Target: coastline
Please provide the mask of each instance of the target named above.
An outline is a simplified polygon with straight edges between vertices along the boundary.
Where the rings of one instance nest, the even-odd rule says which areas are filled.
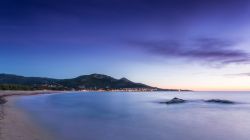
[[[61,92],[53,91],[6,91],[4,92],[0,91],[0,97],[9,100],[4,104],[0,104],[0,139],[3,140],[52,140],[54,139],[52,135],[48,133],[45,129],[41,127],[33,121],[32,120],[29,115],[28,115],[20,109],[15,105],[15,101],[17,100],[18,96],[26,96],[31,95],[46,94],[59,93]]]
[[[50,94],[61,93],[65,93],[70,91],[59,91],[47,90],[43,90],[27,91],[17,91],[13,90],[1,91],[0,89],[0,98],[2,98],[10,96],[22,96],[31,95],[46,94]]]
[[[73,93],[82,92],[84,91],[57,91],[45,90],[42,90],[38,91],[0,91],[0,100],[5,101],[2,103],[0,103],[0,139],[3,140],[53,140],[55,139],[53,135],[53,132],[52,134],[38,124],[25,112],[17,106],[16,107],[15,102],[19,96],[31,96],[47,94]]]

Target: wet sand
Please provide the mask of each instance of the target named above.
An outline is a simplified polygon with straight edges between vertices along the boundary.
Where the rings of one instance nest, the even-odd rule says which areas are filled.
[[[7,103],[0,105],[0,139],[3,140],[51,140],[55,139],[52,135],[33,121],[32,120],[26,113],[21,110],[16,106],[15,105],[15,100],[19,97],[15,95],[25,96],[30,95],[44,94],[48,94],[55,93],[55,91],[4,91],[0,91],[0,97],[5,97],[3,98],[7,99]]]

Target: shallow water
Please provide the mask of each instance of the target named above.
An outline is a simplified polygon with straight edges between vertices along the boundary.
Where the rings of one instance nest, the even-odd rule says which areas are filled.
[[[34,120],[49,131],[55,135],[61,140],[107,140],[111,139],[116,140],[193,140],[250,140],[250,92],[186,92],[182,93],[174,92],[124,93],[120,92],[85,92],[83,93],[59,94],[32,96],[20,97],[15,104],[31,115]],[[159,102],[171,99],[175,97],[193,101],[188,103],[171,105],[159,104]],[[230,105],[207,103],[203,102],[202,99],[225,99],[237,102],[237,104]]]

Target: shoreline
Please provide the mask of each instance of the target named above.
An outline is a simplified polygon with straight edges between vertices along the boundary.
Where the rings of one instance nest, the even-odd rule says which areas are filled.
[[[66,93],[71,91],[59,91],[47,90],[43,90],[27,91],[14,91],[10,90],[2,91],[0,89],[0,98],[2,98],[12,96],[17,96],[30,95],[34,95],[45,94],[49,94],[62,93]]]
[[[0,139],[3,140],[51,140],[56,139],[53,136],[38,124],[25,112],[19,108],[15,105],[15,101],[17,100],[18,96],[29,96],[33,95],[50,94],[65,93],[67,92],[51,91],[3,91],[5,92],[0,91],[0,98],[7,100],[9,101],[3,104],[0,104]]]
[[[48,94],[52,94],[67,93],[72,91],[58,91],[48,90],[44,90],[28,91],[11,91],[13,90],[1,91],[0,89],[0,105],[3,104],[7,103],[9,101],[5,98],[15,96],[25,96],[40,95],[45,94],[43,95]]]
[[[3,140],[52,140],[54,139],[52,135],[50,133],[46,132],[46,130],[34,122],[30,116],[16,106],[15,103],[17,97],[8,97],[8,102],[5,104],[0,106],[1,110],[0,127],[0,139]]]
[[[57,91],[45,90],[42,90],[38,91],[0,91],[0,138],[2,140],[53,140],[55,139],[52,132],[52,134],[51,134],[44,128],[37,123],[23,110],[19,108],[15,104],[15,102],[19,96],[29,96],[40,95],[51,94],[72,93],[85,92],[83,91]]]
[[[52,94],[69,93],[74,93],[91,92],[156,92],[154,91],[128,91],[118,90],[114,91],[98,90],[89,90],[73,91],[68,91],[70,90],[62,91],[45,90],[41,90],[29,91],[31,90],[25,91],[8,90],[5,91],[1,90],[0,91],[0,105],[5,103],[8,102],[7,97],[16,96],[30,96],[35,95],[48,94]],[[167,91],[170,92],[178,92],[176,91]],[[191,92],[189,91],[182,91],[185,92]],[[162,91],[157,91],[160,92],[164,92]]]

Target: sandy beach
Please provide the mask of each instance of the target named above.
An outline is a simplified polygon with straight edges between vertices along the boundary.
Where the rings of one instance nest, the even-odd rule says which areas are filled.
[[[45,94],[56,93],[52,91],[4,91],[0,91],[0,96],[4,96],[7,100],[8,102],[4,104],[0,105],[0,139],[3,140],[53,140],[54,138],[49,133],[34,122],[33,123],[32,119],[21,110],[16,107],[14,103],[15,103],[15,99],[19,97],[15,95],[25,96],[30,95]]]

